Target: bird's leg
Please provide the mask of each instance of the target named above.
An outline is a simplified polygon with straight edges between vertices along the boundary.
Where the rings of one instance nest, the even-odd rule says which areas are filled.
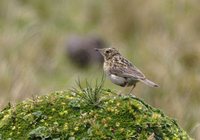
[[[126,83],[123,89],[123,90],[118,93],[119,96],[122,96],[122,91],[123,93],[128,86],[128,83]]]
[[[135,87],[137,85],[135,84],[134,83],[129,93],[130,96],[131,94],[131,93]]]

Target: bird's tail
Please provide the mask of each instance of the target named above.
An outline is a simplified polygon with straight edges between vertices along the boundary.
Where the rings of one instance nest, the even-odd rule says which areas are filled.
[[[159,85],[147,79],[141,79],[140,81],[151,87],[159,87]]]

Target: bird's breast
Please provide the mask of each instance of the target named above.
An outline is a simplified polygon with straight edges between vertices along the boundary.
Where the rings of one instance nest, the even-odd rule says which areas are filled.
[[[108,63],[104,63],[103,67],[104,71],[106,74],[107,75],[109,76],[110,74],[110,67]]]

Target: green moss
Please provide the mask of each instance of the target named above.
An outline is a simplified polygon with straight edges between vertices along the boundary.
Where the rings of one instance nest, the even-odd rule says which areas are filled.
[[[77,95],[71,92],[62,92],[57,92],[44,96],[37,97],[36,99],[24,101],[13,107],[8,107],[0,112],[0,139],[41,139],[67,139],[71,140],[80,139],[84,140],[93,139],[97,140],[100,139],[138,139],[140,140],[147,139],[152,136],[158,140],[175,140],[180,139],[185,140],[190,139],[186,132],[179,127],[175,120],[172,119],[163,114],[160,110],[153,108],[137,98],[131,97],[120,97],[110,92],[106,92],[102,93],[102,100],[98,107],[90,105]]]

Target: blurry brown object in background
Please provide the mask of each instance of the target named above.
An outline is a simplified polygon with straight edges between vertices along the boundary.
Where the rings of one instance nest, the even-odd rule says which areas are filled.
[[[95,64],[103,63],[103,58],[99,53],[94,50],[94,48],[105,48],[106,44],[104,41],[104,40],[97,36],[88,36],[84,37],[82,36],[74,35],[69,37],[65,46],[65,49],[67,57],[76,65],[82,68],[86,67],[92,64],[97,63]]]

